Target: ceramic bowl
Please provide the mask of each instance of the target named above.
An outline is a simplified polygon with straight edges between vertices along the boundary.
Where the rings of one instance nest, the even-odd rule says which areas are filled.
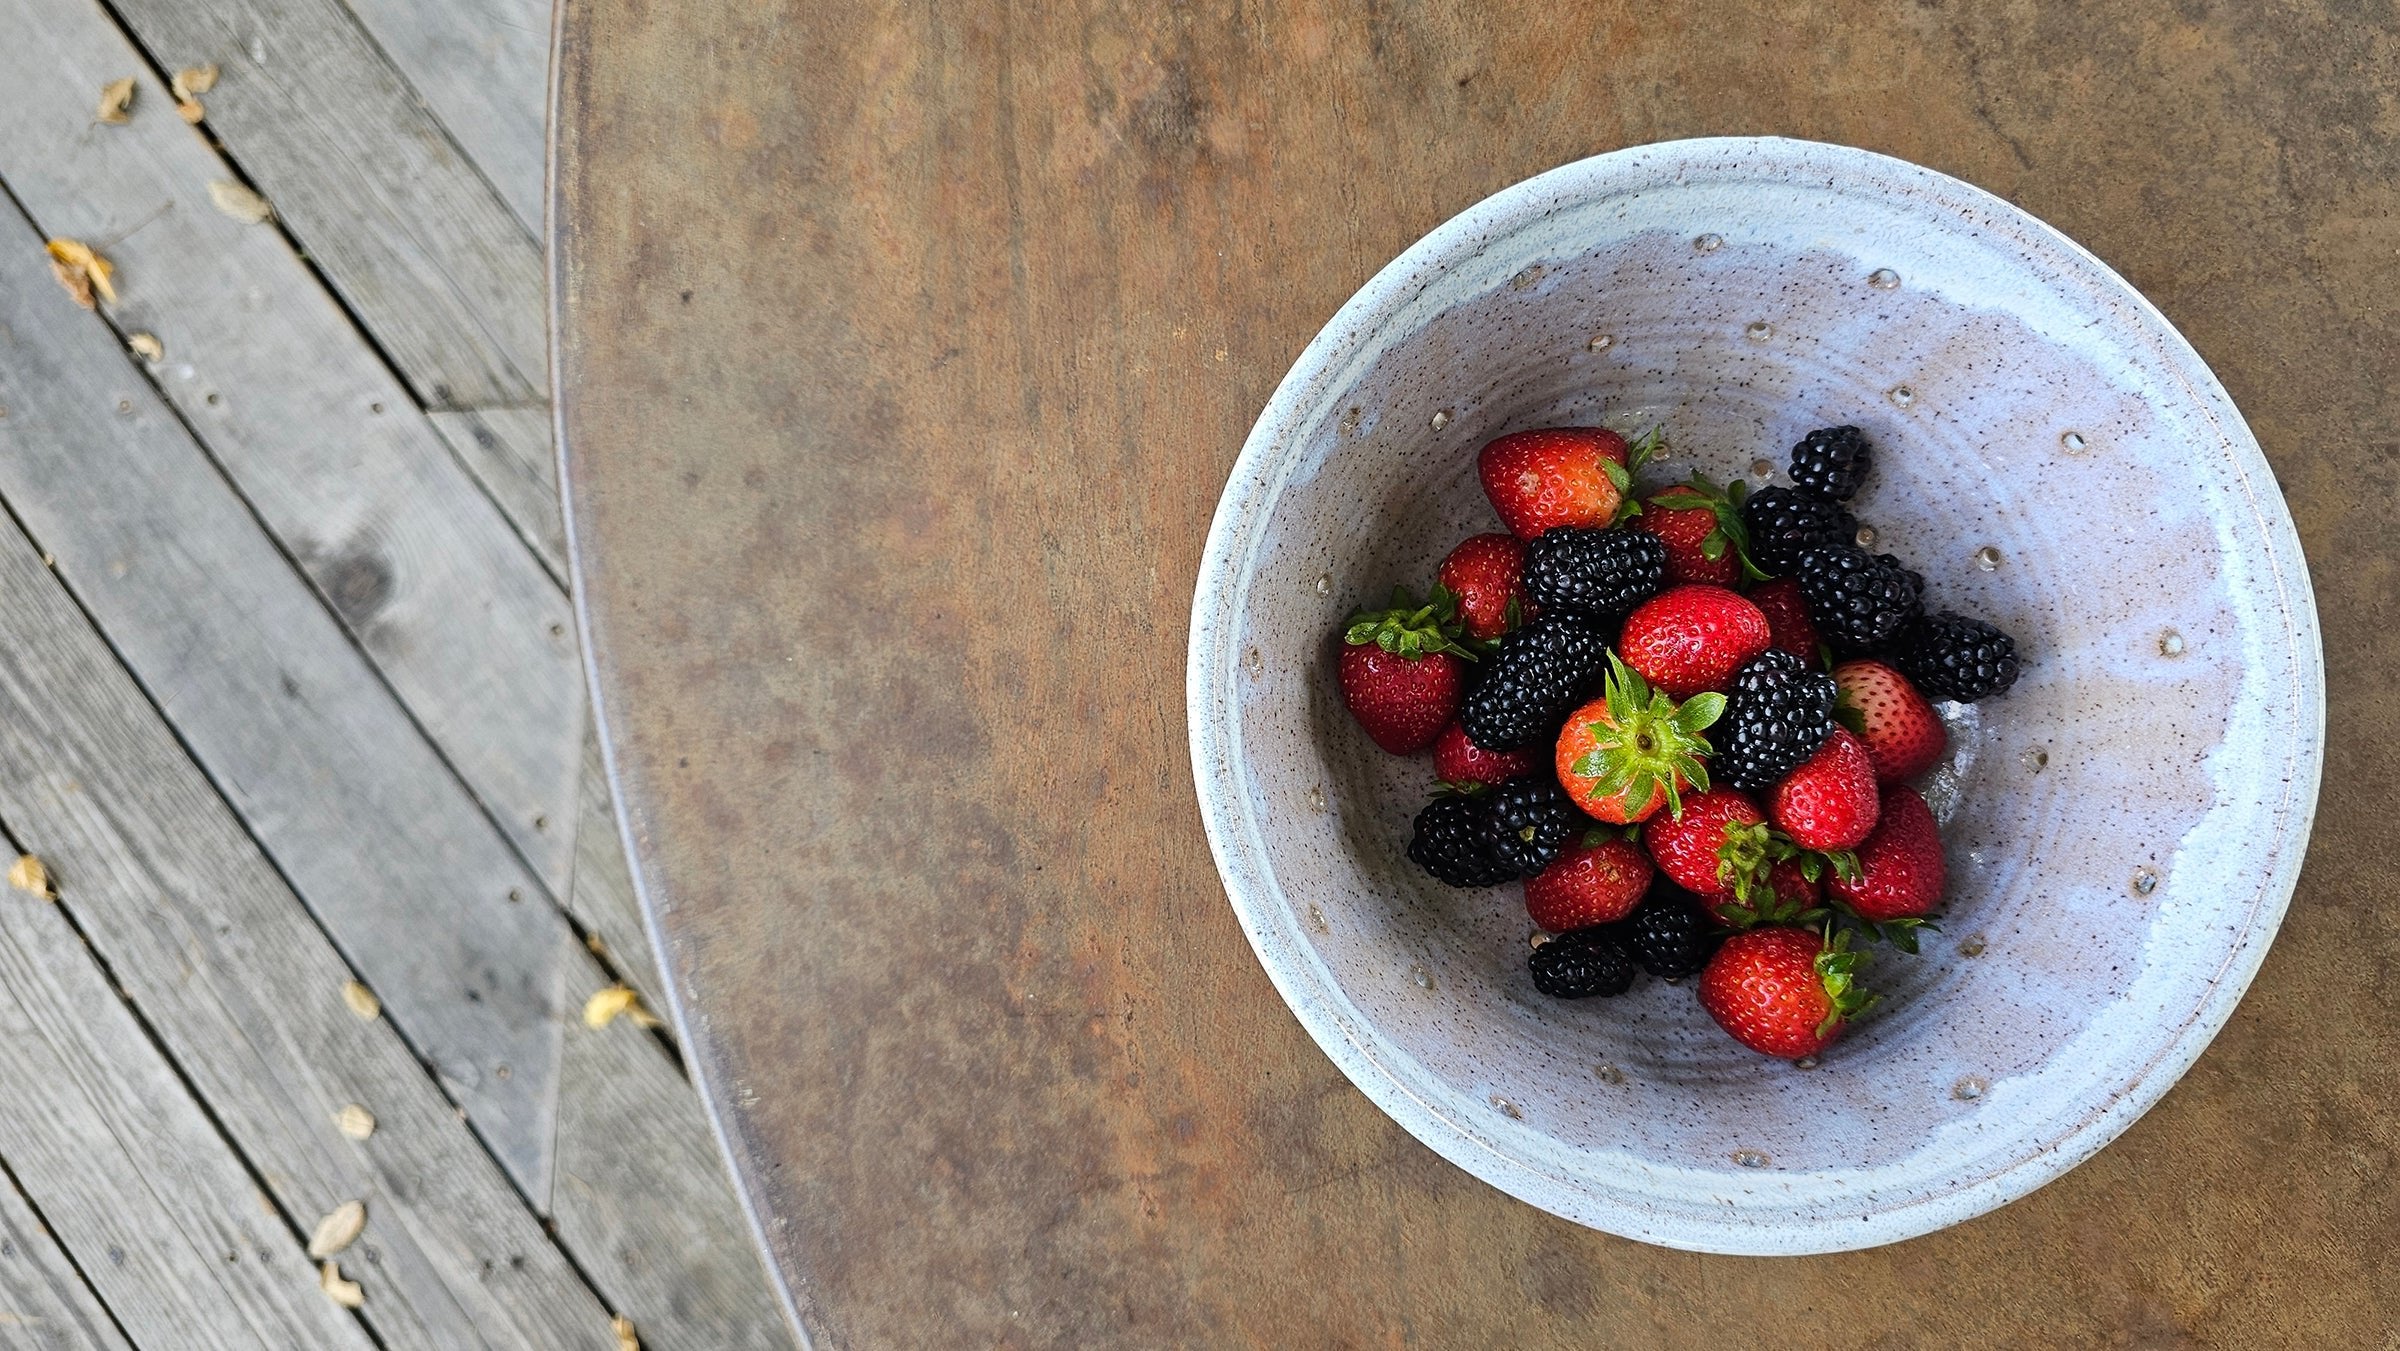
[[[1498,193],[1429,234],[1363,286],[1305,349],[1256,423],[1220,500],[1197,584],[1188,669],[1189,737],[1205,826],[1233,905],[1265,969],[1298,1018],[1360,1089],[1418,1139],[1494,1186],[1578,1223],[1662,1245],[1733,1253],[1792,1254],[1871,1246],[1942,1228],[2023,1195],[2097,1151],[2163,1095],[2231,1014],[2285,913],[2310,828],[2322,749],[2322,658],[2310,586],[2288,511],[2254,439],[2217,380],[2162,315],[2094,256],[2009,204],[1942,174],[1855,149],[1775,139],[1705,139],[1628,149],[1565,166]],[[1876,541],[1926,574],[1932,604],[1988,617],[2018,635],[2025,670],[2007,696],[1949,711],[1955,752],[1932,781],[1953,880],[1941,928],[1918,958],[1880,956],[1871,973],[1887,1000],[1812,1067],[1760,1058],[1723,1036],[1682,986],[1646,980],[1617,1000],[1550,1001],[1526,977],[1530,925],[1517,888],[1451,891],[1415,870],[1402,850],[1433,777],[1428,759],[1384,756],[1347,718],[1331,676],[1340,620],[1399,581],[1422,587],[1453,542],[1498,526],[1473,472],[1478,447],[1512,429],[1596,421],[1629,431],[1663,422],[1675,454],[1660,470],[1772,481],[1807,429],[1855,422],[1880,450],[1857,511]]]

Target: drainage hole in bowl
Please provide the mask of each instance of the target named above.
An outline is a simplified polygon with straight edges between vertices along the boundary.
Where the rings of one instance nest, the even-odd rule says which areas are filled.
[[[1732,1156],[1735,1163],[1742,1167],[1754,1169],[1764,1169],[1772,1164],[1771,1156],[1762,1151],[1745,1149],[1737,1151]]]
[[[1869,274],[1868,279],[1869,284],[1878,289],[1892,290],[1898,287],[1901,279],[1897,272],[1889,268],[1878,268]]]

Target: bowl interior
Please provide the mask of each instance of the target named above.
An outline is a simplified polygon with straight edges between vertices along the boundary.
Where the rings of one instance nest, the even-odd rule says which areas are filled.
[[[2239,416],[2173,329],[2111,273],[2032,219],[1955,181],[1861,152],[1747,139],[1651,147],[1553,171],[1461,216],[1387,269],[1318,337],[1261,420],[1223,503],[1197,603],[1192,715],[1203,806],[1237,909],[1285,997],[1355,1080],[1428,1144],[1525,1199],[1611,1231],[1684,1246],[1774,1253],[1856,1246],[1929,1229],[2007,1200],[2088,1155],[2161,1093],[2221,1024],[2281,917],[2313,804],[2322,701],[2313,610],[2282,500]],[[2008,696],[1950,712],[1954,751],[1932,786],[1952,872],[1951,900],[1922,957],[1879,956],[1870,973],[1886,1002],[1810,1070],[1759,1058],[1722,1036],[1683,987],[1647,981],[1619,1000],[1560,1003],[1536,994],[1524,973],[1530,926],[1516,888],[1455,892],[1421,875],[1401,853],[1432,768],[1377,752],[1343,711],[1330,676],[1339,620],[1400,581],[1421,588],[1458,538],[1499,527],[1473,473],[1476,448],[1504,431],[1574,421],[1667,429],[1671,453],[1646,476],[1778,481],[1790,446],[1812,427],[1856,422],[1880,451],[1856,512],[1885,550],[1927,575],[1930,605],[1988,617],[2018,636],[2025,673]]]

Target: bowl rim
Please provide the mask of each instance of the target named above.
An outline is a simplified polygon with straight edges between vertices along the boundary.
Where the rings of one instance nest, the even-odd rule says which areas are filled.
[[[1938,171],[1859,148],[1781,137],[1707,137],[1633,146],[1571,162],[1506,187],[1444,221],[1379,270],[1315,334],[1269,398],[1234,463],[1208,532],[1195,586],[1186,673],[1187,732],[1203,826],[1230,902],[1255,954],[1287,1006],[1350,1081],[1406,1131],[1456,1165],[1526,1202],[1586,1226],[1670,1247],[1731,1254],[1795,1255],[1867,1248],[1929,1233],[1997,1208],[2060,1176],[2104,1147],[2165,1095],[2222,1028],[2255,975],[2293,894],[2314,816],[2322,765],[2325,709],[2321,636],[2304,558],[2288,508],[2253,434],[2214,373],[2162,312],[2114,270],[2058,230],[1993,194]],[[1497,1135],[1446,1113],[1408,1081],[1414,1057],[1385,1041],[1343,993],[1274,891],[1263,839],[1245,801],[1231,710],[1242,603],[1256,533],[1304,447],[1286,435],[1329,384],[1347,378],[1360,354],[1423,288],[1422,277],[1561,203],[1609,196],[1685,167],[1720,165],[1738,155],[1742,175],[1775,182],[1843,180],[1905,191],[1920,208],[2004,230],[2030,255],[2047,255],[2127,307],[2127,322],[2151,344],[2198,414],[2217,429],[2260,528],[2266,564],[2291,630],[2295,708],[2301,731],[2283,836],[2250,920],[2196,1009],[2161,1039],[2133,1080],[2050,1139],[2028,1138],[2020,1158],[1963,1186],[1929,1191],[1837,1223],[1745,1210],[1716,1221],[1678,1214],[1668,1226],[1518,1157]]]

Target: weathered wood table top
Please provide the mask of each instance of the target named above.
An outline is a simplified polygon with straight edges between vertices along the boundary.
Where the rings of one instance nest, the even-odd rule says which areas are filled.
[[[2400,33],[2378,5],[1801,3],[1792,6],[842,5],[566,0],[557,75],[554,286],[571,514],[603,713],[640,875],[738,1181],[818,1345],[1523,1345],[2384,1344],[2400,1304],[2394,1165],[2400,1134],[2387,1028],[2400,935],[2382,858],[2394,771],[2393,481],[2400,445]],[[2166,1102],[2090,1164],[2000,1213],[1900,1246],[1810,1260],[1752,1260],[1673,1253],[1574,1228],[1472,1180],[1402,1134],[1343,1080],[1276,999],[1225,905],[1191,799],[1181,702],[1188,592],[1216,493],[1250,423],[1290,360],[1354,287],[1431,225],[1510,182],[1582,155],[1664,137],[1760,131],[1856,143],[1964,176],[2054,222],[2124,272],[2184,328],[2251,417],[2310,548],[2327,634],[2333,729],[2318,833],[2284,934],[2230,1028]]]

